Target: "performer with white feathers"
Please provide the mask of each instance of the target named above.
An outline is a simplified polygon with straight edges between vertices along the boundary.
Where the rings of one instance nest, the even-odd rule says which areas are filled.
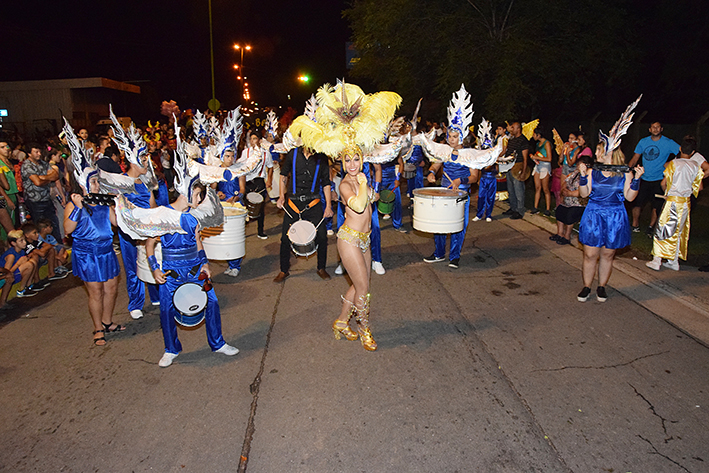
[[[98,193],[97,170],[92,164],[90,152],[84,148],[84,141],[79,141],[69,123],[65,120],[64,131],[67,143],[71,150],[71,160],[75,179],[83,194],[72,193],[70,201],[66,206],[64,216],[64,229],[73,236],[72,259],[73,273],[84,282],[89,298],[89,312],[93,322],[93,342],[97,347],[106,345],[105,332],[122,332],[126,328],[112,321],[116,298],[120,268],[113,246],[113,233],[111,225],[116,225],[116,217],[113,207],[106,205],[92,205],[83,199],[91,192]]]
[[[580,175],[579,186],[580,197],[590,197],[580,222],[579,240],[584,246],[584,253],[582,274],[584,287],[576,298],[583,303],[588,299],[592,282],[597,270],[598,274],[597,301],[604,302],[607,298],[605,287],[611,275],[614,257],[617,249],[627,247],[631,241],[631,233],[627,212],[624,205],[625,200],[633,201],[637,195],[644,170],[643,166],[637,166],[630,172],[616,172],[612,169],[607,170],[589,169],[584,162],[577,164]],[[621,139],[632,123],[633,112],[642,95],[636,101],[631,103],[607,135],[599,131],[600,142],[597,147],[596,158],[598,163],[609,165],[625,165],[625,157],[620,149]]]
[[[208,343],[212,351],[228,355],[235,355],[240,350],[227,344],[222,335],[219,305],[210,281],[211,274],[209,264],[201,243],[200,229],[222,225],[224,221],[223,209],[214,190],[197,183],[199,175],[191,175],[190,162],[177,132],[177,143],[174,169],[175,173],[174,186],[179,195],[170,206],[151,209],[143,209],[135,206],[124,196],[118,196],[116,212],[120,228],[134,239],[147,239],[146,248],[149,264],[155,279],[160,285],[160,316],[165,346],[165,352],[158,363],[160,367],[168,367],[183,349],[178,337],[175,317],[177,313],[173,300],[173,293],[184,283],[200,283],[205,280],[202,291],[207,292],[207,303],[204,313]],[[162,244],[162,269],[153,253],[158,236]]]
[[[258,164],[253,171],[246,175],[246,191],[249,193],[255,193],[260,194],[263,199],[264,203],[261,207],[257,219],[257,235],[259,239],[267,239],[264,228],[265,210],[265,202],[269,200],[268,189],[270,189],[273,176],[273,163],[270,151],[269,150],[271,144],[264,140],[263,145],[260,135],[257,131],[251,131],[247,137],[247,146],[242,152],[240,161],[247,161],[253,159],[258,159]]]
[[[333,331],[338,340],[343,335],[349,340],[355,340],[359,337],[364,348],[370,352],[378,349],[369,325],[370,305],[369,281],[371,272],[370,232],[372,207],[370,203],[376,193],[368,185],[367,177],[361,172],[364,156],[368,150],[372,157],[378,143],[382,142],[389,123],[402,98],[391,92],[381,92],[366,96],[358,86],[338,81],[335,87],[326,84],[317,91],[318,106],[314,120],[305,116],[297,117],[289,129],[293,136],[301,138],[305,146],[326,154],[334,159],[341,159],[346,172],[339,187],[340,199],[346,204],[345,220],[338,232],[338,249],[344,265],[353,283],[343,298],[343,307],[340,315],[333,324]],[[357,323],[357,334],[352,330],[349,323],[353,315]]]
[[[448,117],[447,144],[441,144],[433,142],[433,135],[419,134],[414,137],[414,144],[420,144],[424,153],[433,163],[429,170],[427,178],[429,183],[435,183],[437,170],[443,167],[443,176],[441,182],[443,187],[468,191],[471,183],[478,178],[478,170],[494,164],[501,153],[503,144],[501,142],[493,148],[481,150],[473,149],[462,149],[462,144],[469,131],[469,127],[472,121],[473,111],[470,96],[462,83],[460,90],[454,93],[448,108]],[[469,220],[469,205],[465,204],[464,227],[460,232],[451,234],[451,238],[449,258],[449,267],[458,268],[460,256]],[[425,262],[431,263],[445,261],[447,234],[434,234],[435,250],[431,256],[424,258]]]
[[[156,205],[152,190],[157,189],[157,181],[150,156],[147,151],[147,145],[132,122],[128,130],[124,130],[110,108],[110,116],[112,121],[113,139],[117,145],[124,153],[130,167],[124,175],[99,171],[99,179],[102,190],[113,193],[122,193],[136,206],[144,208],[152,208]],[[144,316],[142,311],[145,301],[145,283],[137,278],[137,248],[138,242],[119,230],[119,240],[126,278],[126,286],[129,298],[128,309],[132,318],[138,319]],[[153,305],[159,305],[159,295],[156,285],[148,284],[150,299]]]
[[[480,173],[476,216],[473,219],[473,223],[484,218],[488,222],[492,222],[492,212],[494,205],[497,188],[497,180],[496,178],[498,171],[497,163],[481,169]],[[478,128],[478,147],[481,149],[487,149],[492,148],[491,123],[483,118],[481,123]]]

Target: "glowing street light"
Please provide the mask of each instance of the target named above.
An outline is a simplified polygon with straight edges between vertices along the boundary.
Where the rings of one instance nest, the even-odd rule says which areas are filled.
[[[234,69],[239,69],[243,75],[243,70],[244,51],[251,51],[251,45],[243,45],[236,43],[238,44],[234,44],[234,49],[240,52],[240,65],[234,65]],[[246,77],[238,76],[238,80],[242,80],[242,95],[244,95],[244,98],[248,100],[248,89],[246,89],[247,84],[243,84]]]
[[[309,77],[306,75],[299,75],[297,79],[301,82],[305,83],[309,82]]]

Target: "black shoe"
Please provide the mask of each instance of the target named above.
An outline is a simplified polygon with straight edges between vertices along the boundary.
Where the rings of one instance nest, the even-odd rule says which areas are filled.
[[[704,272],[709,272],[709,263],[698,268],[699,271]]]
[[[69,276],[69,272],[59,272],[55,271],[55,274],[47,279],[51,280],[49,281],[63,279]]]
[[[424,262],[431,263],[441,262],[445,260],[444,259],[443,257],[439,258],[435,256],[435,253],[430,256],[423,259]]]
[[[510,215],[514,213],[516,213],[511,209],[509,209],[507,210],[503,212],[502,211],[502,215]]]
[[[565,245],[570,244],[570,240],[569,240],[564,237],[560,237],[560,238],[556,240],[556,243],[560,245]]]
[[[652,237],[654,236],[654,229],[652,226],[648,226],[648,227],[645,232],[647,236]]]
[[[546,210],[542,211],[542,214],[547,217],[551,217],[552,215],[551,211],[549,210]]]
[[[598,286],[597,289],[597,293],[596,297],[599,302],[605,302],[607,299],[607,294],[604,286]]]
[[[459,268],[459,258],[457,258],[450,261],[448,266],[452,268],[457,269]]]
[[[550,235],[549,240],[554,241],[559,241],[560,237],[561,239],[562,237],[556,234],[555,234],[551,236]]]
[[[22,290],[17,290],[16,295],[16,297],[20,298],[31,297],[37,295],[37,292],[30,289],[30,288],[27,287]]]
[[[577,295],[577,300],[581,302],[586,302],[590,294],[591,290],[589,287],[584,287],[581,292]]]
[[[519,213],[515,212],[510,216],[510,219],[514,220],[521,219],[524,217]]]
[[[50,285],[49,281],[47,280],[43,280],[35,283],[29,286],[30,291],[38,292],[43,290]]]
[[[539,213],[539,210],[536,208],[534,208],[530,210],[530,214],[534,215],[535,214]]]

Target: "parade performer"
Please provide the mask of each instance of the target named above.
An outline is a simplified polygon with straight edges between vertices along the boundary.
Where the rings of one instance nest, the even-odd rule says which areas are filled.
[[[344,222],[338,232],[338,249],[344,265],[353,283],[343,298],[343,307],[340,316],[333,324],[336,339],[343,335],[350,340],[355,340],[358,335],[364,348],[370,351],[376,350],[377,345],[372,336],[369,324],[370,302],[369,283],[371,267],[371,254],[369,236],[372,209],[370,202],[375,192],[367,184],[367,178],[361,171],[365,150],[373,150],[382,140],[392,117],[401,100],[397,94],[390,92],[381,92],[366,96],[358,86],[338,81],[336,86],[325,85],[318,90],[317,97],[320,106],[316,113],[316,123],[305,116],[297,118],[291,126],[292,135],[301,137],[305,145],[342,161],[346,172],[339,189],[340,197],[347,205]],[[351,330],[349,322],[353,314],[357,322],[358,334]]]
[[[226,343],[222,335],[220,311],[217,298],[210,281],[211,274],[208,261],[203,249],[199,232],[203,228],[222,225],[224,220],[222,207],[214,190],[196,183],[199,175],[191,175],[189,159],[182,143],[178,137],[175,158],[175,186],[178,196],[170,206],[151,209],[142,209],[135,206],[121,194],[117,200],[117,219],[121,229],[135,239],[147,238],[146,249],[149,263],[155,279],[160,285],[160,317],[165,347],[165,352],[157,364],[161,367],[168,367],[183,349],[178,337],[175,317],[178,313],[173,298],[175,291],[185,283],[198,283],[207,294],[207,302],[204,313],[208,344],[212,351],[230,356],[239,353],[238,349]],[[154,251],[157,236],[162,244],[162,269],[155,258]]]
[[[652,269],[660,271],[660,265],[663,258],[667,260],[663,265],[668,268],[677,271],[679,270],[678,258],[687,259],[687,249],[690,230],[690,195],[697,197],[705,174],[696,161],[690,159],[696,152],[697,142],[692,138],[686,137],[680,146],[680,153],[678,157],[665,165],[664,178],[661,184],[665,192],[665,202],[656,225],[653,241],[653,260],[645,264]]]
[[[497,188],[497,178],[498,168],[496,163],[493,164],[480,170],[477,209],[476,216],[472,219],[475,222],[485,218],[487,222],[492,222],[491,216],[494,205]],[[478,147],[481,149],[488,149],[492,147],[491,127],[491,123],[483,118],[481,123],[478,128]]]
[[[386,219],[391,218],[393,227],[397,231],[404,233],[406,232],[402,225],[402,218],[403,214],[402,207],[400,181],[401,183],[401,174],[404,165],[402,157],[398,156],[397,158],[381,165],[382,176],[381,185],[381,189],[386,189],[394,193],[394,205],[391,215],[385,214],[383,218]]]
[[[429,170],[427,178],[429,183],[434,183],[436,179],[436,172],[443,166],[442,187],[468,191],[471,183],[477,179],[479,170],[494,164],[502,151],[503,139],[495,147],[486,150],[462,149],[462,144],[469,131],[469,127],[472,120],[473,111],[469,93],[462,84],[460,90],[454,93],[448,108],[448,115],[447,144],[434,143],[431,136],[421,134],[414,136],[414,144],[421,144],[424,154],[434,163]],[[466,199],[464,214],[464,229],[451,235],[449,259],[449,267],[458,269],[460,256],[469,220],[469,205]],[[444,261],[447,234],[434,234],[435,250],[431,256],[424,258],[424,262],[431,263]]]
[[[243,175],[238,177],[232,176],[231,179],[217,183],[217,193],[221,201],[230,203],[241,202],[243,196],[243,192],[246,188],[246,177]],[[237,277],[240,273],[243,257],[228,261],[228,267],[223,274],[233,277]],[[227,168],[233,165],[235,154],[233,150],[228,150],[224,153],[223,166]]]
[[[99,170],[99,177],[102,190],[122,193],[135,205],[142,208],[151,208],[157,206],[152,191],[157,189],[158,182],[147,149],[147,145],[132,123],[127,131],[125,131],[110,108],[110,116],[112,121],[113,139],[119,148],[125,153],[125,157],[130,166],[127,172],[123,176]],[[145,302],[145,283],[137,277],[137,248],[138,242],[119,229],[119,240],[124,269],[126,276],[126,286],[129,298],[128,310],[133,319],[139,319],[144,315],[142,310]],[[159,295],[156,285],[148,284],[150,300],[153,305],[159,305]]]
[[[643,166],[638,166],[633,169],[634,173],[628,172],[614,172],[613,167],[607,170],[591,169],[581,161],[578,166],[580,176],[579,189],[580,197],[590,197],[580,223],[579,240],[584,246],[584,253],[582,274],[584,287],[577,297],[578,301],[584,302],[588,299],[595,274],[598,272],[597,300],[602,303],[608,298],[605,287],[609,280],[616,250],[630,245],[631,237],[628,217],[624,204],[624,200],[633,201],[637,195],[641,177],[644,171]],[[622,138],[632,123],[633,112],[641,96],[628,107],[607,135],[599,131],[600,142],[597,147],[596,154],[597,161],[602,165],[624,166],[625,158],[619,148]]]
[[[82,194],[72,193],[70,201],[65,208],[64,225],[66,232],[71,234],[73,239],[72,254],[72,272],[83,281],[89,297],[89,312],[93,322],[93,342],[97,347],[106,345],[105,333],[120,332],[126,328],[112,321],[115,304],[120,268],[113,246],[113,232],[111,226],[116,224],[116,216],[112,206],[90,204],[85,198],[89,192],[98,193],[97,170],[91,164],[89,151],[85,149],[84,142],[80,142],[65,118],[64,132],[71,151],[71,159],[76,183],[81,187]]]
[[[270,147],[270,143],[266,142],[262,144],[261,139],[258,133],[254,131],[249,134],[247,147],[243,150],[241,160],[249,160],[254,156],[258,157],[259,165],[251,172],[246,177],[247,193],[258,193],[263,197],[264,203],[261,207],[257,219],[257,235],[259,239],[267,239],[264,229],[265,209],[265,203],[269,200],[268,189],[270,189],[273,176],[273,164],[270,151],[263,145]]]

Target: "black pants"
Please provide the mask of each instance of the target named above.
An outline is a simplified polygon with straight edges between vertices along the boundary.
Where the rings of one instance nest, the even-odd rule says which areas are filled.
[[[316,240],[317,244],[317,270],[325,269],[327,256],[327,239],[326,226],[321,221],[323,217],[323,207],[320,202],[310,208],[307,208],[309,202],[301,202],[297,200],[293,200],[293,202],[301,212],[302,219],[310,222],[317,226]],[[298,214],[290,207],[288,197],[283,207],[287,210],[284,216],[281,241],[280,254],[280,271],[287,272],[290,267],[290,258],[291,250],[290,241],[287,235],[288,230],[293,223],[299,220]]]
[[[265,180],[262,178],[254,178],[254,179],[246,183],[246,187],[247,193],[253,192],[258,193],[262,195],[264,199],[264,204],[261,209],[257,217],[257,225],[258,235],[264,235],[264,226],[265,208],[266,204],[269,200],[265,183]]]

